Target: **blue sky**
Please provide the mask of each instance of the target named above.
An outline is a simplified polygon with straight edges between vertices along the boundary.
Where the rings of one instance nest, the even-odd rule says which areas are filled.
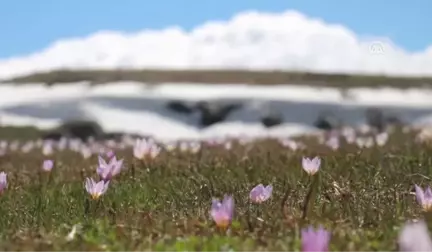
[[[329,22],[343,24],[358,34],[382,36],[389,37],[398,44],[411,51],[421,50],[432,43],[432,16],[429,12],[432,8],[432,0],[405,1],[401,0],[388,1],[354,0],[349,1],[336,0],[230,0],[207,1],[203,0],[126,0],[122,1],[110,0],[1,0],[0,5],[0,58],[4,58],[28,54],[42,49],[58,39],[69,37],[85,36],[100,30],[138,31],[145,28],[158,29],[174,25],[178,25],[186,29],[190,29],[208,20],[225,20],[242,11],[249,10],[256,10],[276,12],[292,9],[300,11],[307,15],[317,17]]]

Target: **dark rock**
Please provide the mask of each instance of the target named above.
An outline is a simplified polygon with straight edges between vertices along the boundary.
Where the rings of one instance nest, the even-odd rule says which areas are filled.
[[[169,109],[176,112],[180,113],[189,114],[193,112],[195,108],[194,104],[191,104],[187,102],[176,100],[172,101],[169,101],[166,106]]]
[[[122,141],[124,137],[139,138],[143,138],[141,135],[137,134],[130,134],[122,132],[111,132],[109,133],[104,133],[97,138],[97,140],[113,140],[119,142],[121,142]]]
[[[399,126],[403,126],[405,123],[401,119],[394,115],[392,115],[387,117],[386,116],[385,121],[386,125]]]
[[[278,125],[282,123],[283,123],[283,116],[279,113],[272,112],[265,115],[262,117],[261,118],[261,122],[264,126],[268,128],[271,127]]]
[[[97,138],[103,134],[103,130],[99,124],[93,121],[70,121],[65,123],[60,127],[60,131],[64,132],[71,137],[75,138],[79,138],[85,141],[86,140],[90,137],[94,137]]]
[[[104,133],[97,138],[97,140],[110,140],[121,141],[125,134],[120,132],[113,132],[109,133]]]
[[[60,132],[56,131],[50,131],[46,133],[41,137],[45,140],[53,140],[57,141],[61,139],[63,136],[64,135]]]
[[[132,138],[143,138],[143,136],[139,134],[128,134],[126,135]]]
[[[99,124],[93,121],[70,121],[66,122],[57,128],[52,131],[46,133],[43,137],[45,139],[50,139],[57,140],[63,137],[74,138],[78,138],[84,141],[87,141],[89,137],[99,138],[103,135],[103,131]]]
[[[235,110],[240,108],[243,105],[239,103],[229,104],[221,104],[217,102],[212,102],[202,101],[197,104],[197,108],[200,112],[201,117],[200,118],[200,124],[202,127],[206,127],[216,123],[224,121],[229,114],[230,113]]]
[[[368,108],[365,113],[367,126],[368,125],[379,132],[382,132],[385,128],[386,125],[385,120],[384,114],[381,109],[375,108]]]
[[[334,115],[331,113],[323,113],[325,114],[320,114],[317,119],[314,123],[314,126],[319,129],[324,130],[332,130],[338,128],[340,125],[341,124],[339,119]]]

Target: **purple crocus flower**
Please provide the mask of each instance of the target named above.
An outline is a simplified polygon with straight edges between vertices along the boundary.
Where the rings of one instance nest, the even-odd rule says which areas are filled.
[[[302,251],[328,251],[329,244],[330,238],[330,233],[327,231],[322,227],[320,227],[316,230],[311,226],[308,227],[301,230],[301,241]]]
[[[313,175],[320,169],[321,161],[321,160],[318,156],[312,159],[305,157],[302,158],[302,167],[309,175]]]
[[[54,165],[54,161],[52,160],[47,159],[49,160],[44,160],[42,165],[42,169],[47,172],[50,172],[52,169]]]
[[[87,146],[81,146],[79,149],[79,151],[85,160],[86,159],[87,159],[91,157],[92,155],[93,154],[91,149]]]
[[[326,141],[326,145],[332,149],[332,150],[336,150],[339,149],[340,145],[339,137],[337,136],[333,136],[331,137]]]
[[[94,178],[86,178],[85,184],[85,188],[86,190],[91,196],[93,200],[96,200],[107,191],[109,185],[109,181],[106,181],[106,182],[102,180],[96,183],[93,179]]]
[[[417,185],[414,185],[416,193],[416,197],[417,201],[422,207],[425,211],[427,211],[432,210],[432,191],[430,187],[428,186],[423,192],[423,189]]]
[[[405,223],[400,232],[398,237],[398,241],[399,251],[432,251],[432,241],[429,234],[428,228],[426,223],[422,220],[415,222],[410,221]]]
[[[5,172],[1,172],[0,175],[0,194],[4,192],[4,191],[7,187],[8,185],[7,178],[7,174]]]
[[[149,158],[153,159],[154,158],[160,153],[161,149],[152,139],[147,140],[145,139],[137,139],[133,148],[133,153],[135,157],[136,158],[142,160]]]
[[[218,227],[224,229],[228,227],[231,223],[233,217],[234,211],[234,200],[231,196],[225,195],[221,203],[218,199],[213,199],[210,214],[212,218],[215,222]]]
[[[383,146],[387,143],[389,136],[390,135],[386,132],[383,132],[375,136],[375,141],[378,146]]]
[[[123,159],[119,160],[114,156],[111,159],[108,164],[101,156],[98,156],[99,164],[98,169],[97,167],[97,172],[101,179],[105,181],[111,180],[112,178],[113,177],[120,173],[123,163]]]
[[[271,185],[264,187],[263,184],[258,184],[257,186],[252,189],[249,196],[251,201],[254,203],[261,203],[267,200],[271,197],[273,188]]]
[[[290,148],[293,151],[295,151],[299,149],[303,148],[302,144],[293,140],[289,139],[280,139],[279,142],[280,142],[282,146]]]
[[[42,151],[43,155],[48,156],[53,154],[54,150],[51,142],[46,142],[43,144]]]
[[[112,159],[114,156],[115,158],[115,152],[112,150],[108,150],[105,154],[107,158]]]

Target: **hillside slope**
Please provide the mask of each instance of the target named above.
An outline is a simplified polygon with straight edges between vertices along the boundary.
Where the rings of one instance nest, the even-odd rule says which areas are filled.
[[[121,81],[134,81],[153,84],[164,83],[168,82],[175,83],[189,82],[190,83],[216,83],[221,84],[242,83],[254,85],[256,84],[263,85],[288,84],[345,88],[356,87],[390,87],[401,88],[424,87],[432,87],[432,77],[401,77],[379,76],[336,74],[310,73],[304,72],[262,71],[230,70],[80,70],[60,70],[41,73],[37,73],[8,80],[4,80],[1,82],[20,83],[44,83],[51,85],[58,83],[89,81],[95,84],[100,84]]]

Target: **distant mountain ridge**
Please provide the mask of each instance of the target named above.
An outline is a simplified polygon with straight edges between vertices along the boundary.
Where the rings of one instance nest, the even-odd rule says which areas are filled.
[[[379,76],[377,75],[345,74],[312,73],[306,72],[272,71],[223,70],[166,70],[148,69],[122,70],[60,70],[37,73],[11,79],[0,81],[3,83],[45,83],[48,85],[53,85],[59,83],[66,83],[84,81],[89,81],[95,84],[101,84],[119,81],[133,81],[151,84],[168,83],[206,83],[223,84],[242,83],[252,85],[268,85],[287,84],[304,85],[320,87],[334,87],[341,88],[364,87],[372,88],[376,87],[411,88],[415,87],[420,88],[432,88],[432,77]]]

